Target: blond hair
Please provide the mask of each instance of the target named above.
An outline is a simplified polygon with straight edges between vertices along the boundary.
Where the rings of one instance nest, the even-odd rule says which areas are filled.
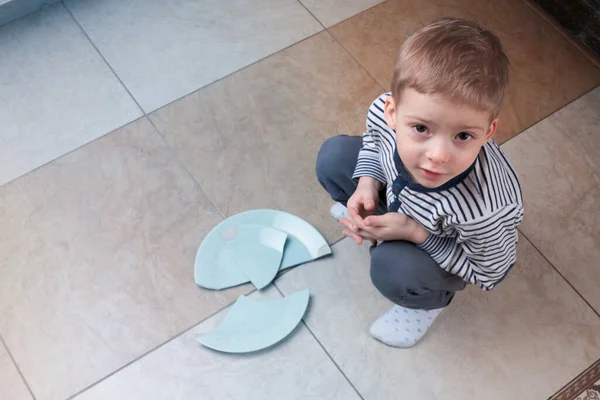
[[[401,48],[392,79],[392,96],[398,103],[405,88],[411,88],[423,94],[440,94],[483,111],[491,112],[491,119],[497,117],[509,81],[509,61],[497,36],[473,22],[459,19],[441,19],[419,30],[409,37]]]

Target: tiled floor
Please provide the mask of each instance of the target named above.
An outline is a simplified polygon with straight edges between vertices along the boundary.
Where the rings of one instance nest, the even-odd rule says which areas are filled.
[[[600,356],[600,161],[600,69],[522,0],[479,2],[464,0],[355,0],[165,1],[70,0],[0,28],[0,399],[151,399],[466,399],[545,399]],[[272,349],[240,357],[207,351],[193,339],[214,327],[228,306],[251,286],[220,292],[202,290],[193,283],[193,254],[205,235],[221,219],[249,208],[280,208],[311,221],[333,244],[342,234],[328,216],[329,200],[314,178],[315,155],[323,139],[339,133],[361,134],[368,104],[387,87],[398,45],[416,28],[443,15],[473,18],[500,34],[512,63],[512,85],[503,112],[499,141],[522,177],[527,218],[522,226],[519,265],[505,282],[489,294],[472,288],[460,294],[421,344],[409,351],[391,350],[368,338],[368,325],[390,305],[370,286],[367,250],[344,240],[333,246],[335,256],[297,268],[277,280],[277,287],[252,296],[276,297],[309,287],[313,298],[304,322],[289,339]]]
[[[15,368],[13,363],[5,347],[0,342],[0,376],[2,384],[0,391],[0,395],[4,398],[14,400],[31,400],[32,398],[18,372]]]

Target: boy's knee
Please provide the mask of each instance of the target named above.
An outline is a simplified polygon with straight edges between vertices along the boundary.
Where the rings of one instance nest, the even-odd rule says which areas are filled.
[[[438,266],[428,254],[411,243],[403,241],[384,242],[371,250],[371,279],[375,287],[387,298],[393,302],[409,308],[432,309],[442,308],[448,305],[452,299],[455,292],[464,289],[466,283],[459,277],[448,273]]]
[[[330,179],[335,176],[336,173],[340,173],[340,169],[339,166],[342,159],[347,156],[345,152],[344,140],[345,136],[335,136],[326,140],[321,147],[317,157],[316,168],[316,173],[319,180],[325,180]]]
[[[416,295],[419,291],[420,281],[417,277],[418,272],[415,267],[415,264],[408,259],[399,256],[403,251],[402,247],[415,246],[406,242],[384,242],[371,250],[371,264],[370,273],[372,282],[377,289],[386,297],[392,300],[409,295]]]

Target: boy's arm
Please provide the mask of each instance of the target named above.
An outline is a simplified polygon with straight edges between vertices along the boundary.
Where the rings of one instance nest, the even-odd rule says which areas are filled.
[[[474,284],[478,284],[483,290],[490,290],[501,281],[516,261],[516,256],[518,237],[517,226],[521,223],[523,215],[523,207],[519,204],[510,204],[483,218],[455,227],[458,237],[443,237],[431,234],[425,242],[418,246],[425,250],[444,269],[454,274],[461,276],[464,280]]]
[[[381,165],[380,160],[379,147],[377,143],[379,141],[378,132],[375,132],[367,119],[367,129],[363,135],[363,145],[359,153],[356,167],[353,175],[353,179],[358,179],[362,177],[370,177],[384,184],[385,184],[386,180],[385,174]]]

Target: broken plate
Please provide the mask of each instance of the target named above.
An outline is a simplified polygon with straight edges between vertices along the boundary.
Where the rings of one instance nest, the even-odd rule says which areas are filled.
[[[281,231],[273,228],[254,225],[240,225],[240,226],[223,230],[221,232],[226,244],[225,249],[230,252],[237,266],[254,285],[257,289],[261,289],[270,284],[279,270],[283,254],[284,246],[288,235]]]
[[[211,289],[222,289],[242,284],[251,281],[236,265],[232,255],[228,252],[223,250],[225,246],[223,234],[227,235],[228,230],[244,225],[256,225],[278,229],[288,235],[279,269],[288,268],[331,254],[331,249],[321,234],[311,225],[297,216],[277,210],[253,210],[235,215],[223,221],[208,234],[197,251],[195,262],[195,282],[200,286]]]
[[[274,300],[255,300],[241,295],[231,308],[221,323],[211,332],[198,338],[198,342],[207,347],[218,351],[230,353],[245,353],[259,350],[269,347],[282,340],[292,332],[301,320],[307,308],[309,300],[309,290],[305,289],[283,298]]]

